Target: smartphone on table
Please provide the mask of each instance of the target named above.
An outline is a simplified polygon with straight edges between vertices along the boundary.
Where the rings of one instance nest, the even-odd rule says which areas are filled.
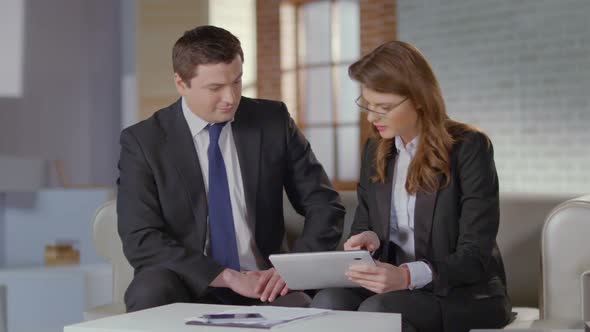
[[[257,313],[221,313],[219,314],[206,314],[199,317],[205,320],[209,323],[224,323],[237,322],[248,321],[248,322],[265,320],[261,314]]]

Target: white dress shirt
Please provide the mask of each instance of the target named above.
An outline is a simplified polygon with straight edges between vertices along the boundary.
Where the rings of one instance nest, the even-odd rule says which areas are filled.
[[[400,248],[396,252],[396,256],[398,264],[405,265],[410,271],[411,279],[409,289],[421,288],[432,281],[432,272],[428,264],[422,261],[415,261],[414,226],[414,216],[416,199],[416,195],[410,195],[405,188],[409,166],[415,155],[420,137],[415,138],[410,142],[405,145],[400,136],[395,136],[395,145],[397,152],[393,173],[390,221],[390,241],[396,244]]]
[[[252,221],[248,218],[241,171],[233,136],[231,124],[232,121],[226,124],[222,130],[218,142],[225,165],[227,176],[238,251],[241,270],[248,270],[253,271],[267,268],[266,264],[259,251],[254,240],[253,235],[254,226]],[[199,161],[207,194],[209,182],[208,175],[208,156],[207,152],[209,144],[209,135],[207,126],[210,124],[199,117],[190,110],[184,98],[182,98],[182,110],[191,132]],[[209,253],[209,225],[207,225],[207,235],[206,248],[205,252]]]

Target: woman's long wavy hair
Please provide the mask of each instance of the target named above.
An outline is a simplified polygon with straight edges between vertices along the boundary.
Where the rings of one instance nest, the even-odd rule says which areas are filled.
[[[391,41],[380,46],[350,66],[348,71],[351,78],[360,83],[366,88],[383,93],[390,93],[408,97],[413,103],[416,109],[418,121],[417,122],[420,140],[416,154],[409,167],[407,181],[405,186],[408,193],[427,192],[432,193],[449,184],[450,180],[450,154],[455,141],[461,138],[465,132],[478,130],[468,125],[451,120],[447,114],[444,102],[439,84],[429,64],[417,48],[407,43],[399,41]],[[374,164],[376,175],[371,179],[375,182],[385,182],[387,175],[386,169],[394,147],[394,139],[382,139],[373,127],[373,134],[378,140],[377,151],[375,155]],[[445,175],[442,184],[439,180],[440,175]]]

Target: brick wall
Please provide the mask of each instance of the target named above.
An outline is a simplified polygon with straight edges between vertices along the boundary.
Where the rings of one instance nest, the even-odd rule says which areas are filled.
[[[256,0],[256,7],[257,45],[257,97],[261,98],[279,100],[281,99],[281,82],[280,59],[280,22],[279,20],[280,0]]]
[[[360,0],[361,28],[361,54],[366,54],[384,42],[394,40],[396,36],[397,15],[396,14],[396,0]]]
[[[442,3],[425,0],[398,0],[399,38],[412,43],[421,49],[432,65],[440,81],[451,117],[477,125],[489,134],[494,142],[496,163],[502,191],[590,193],[590,56],[590,1],[581,0],[555,1],[526,0],[522,1],[449,0]]]
[[[381,44],[396,39],[397,31],[397,21],[396,0],[360,0],[361,48],[361,55],[365,55]],[[359,113],[359,123],[361,128],[360,139],[360,145],[359,152],[364,144],[370,134],[370,125],[365,116]]]

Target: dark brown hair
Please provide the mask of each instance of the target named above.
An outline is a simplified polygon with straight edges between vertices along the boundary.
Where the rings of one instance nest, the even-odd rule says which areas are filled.
[[[190,87],[190,80],[197,75],[196,71],[196,67],[201,64],[231,63],[237,55],[240,55],[242,61],[244,61],[244,57],[240,42],[236,37],[227,30],[213,26],[208,25],[197,27],[184,33],[176,42],[173,48],[172,55],[173,71],[179,75],[186,84]]]
[[[383,93],[391,93],[408,97],[414,104],[417,112],[420,140],[416,154],[409,167],[407,181],[405,186],[407,191],[412,194],[419,192],[434,192],[450,183],[450,153],[455,142],[467,132],[478,130],[468,125],[455,121],[448,117],[439,84],[429,64],[417,48],[407,43],[399,41],[393,41],[381,45],[349,67],[349,76],[369,89]],[[394,147],[394,139],[382,139],[373,127],[373,132],[378,141],[374,164],[376,175],[371,179],[375,182],[384,182],[386,178],[386,168]],[[446,180],[440,184],[438,178],[442,174]]]

